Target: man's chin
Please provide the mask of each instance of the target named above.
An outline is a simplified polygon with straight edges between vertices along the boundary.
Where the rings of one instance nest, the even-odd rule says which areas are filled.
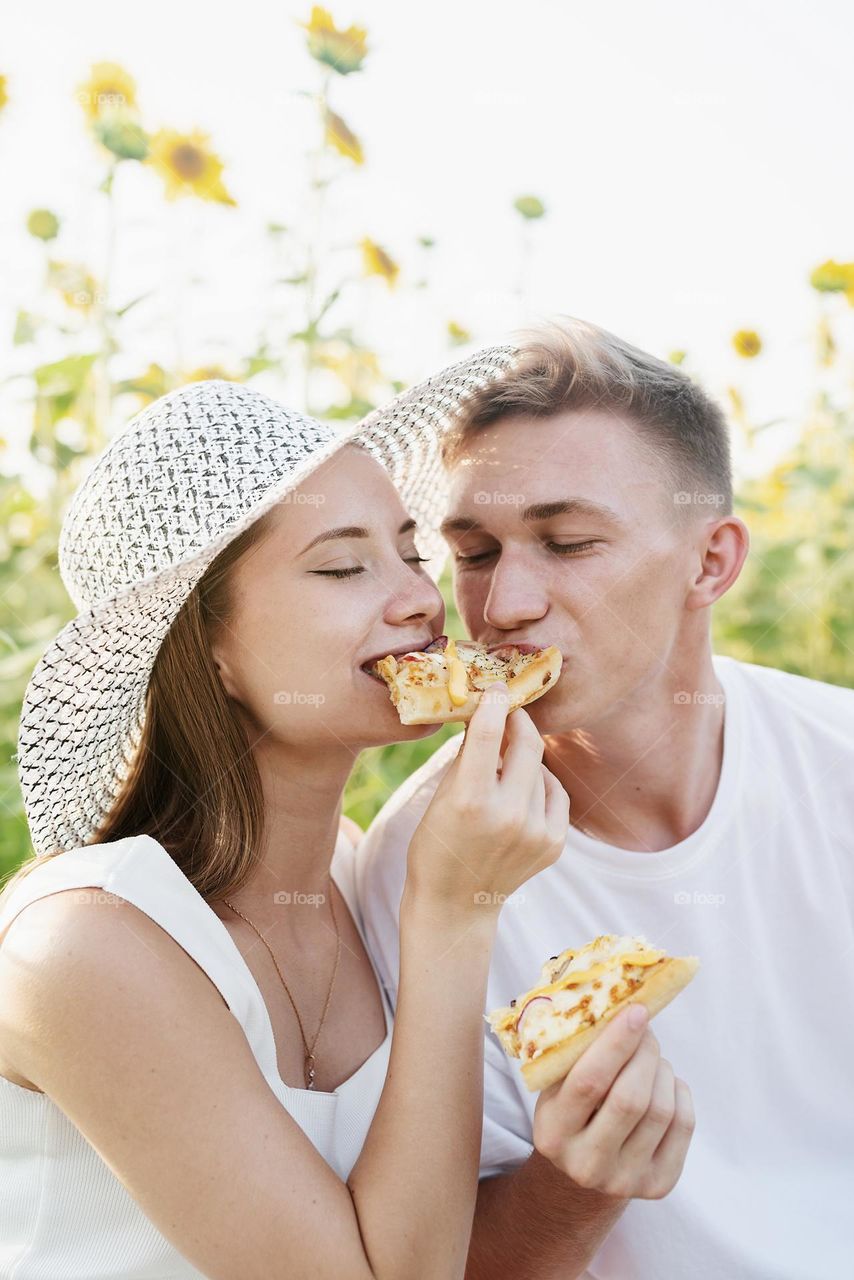
[[[525,708],[541,735],[563,733],[568,732],[579,724],[579,713],[583,711],[575,700],[567,697],[559,698],[557,688],[553,693],[547,694]]]

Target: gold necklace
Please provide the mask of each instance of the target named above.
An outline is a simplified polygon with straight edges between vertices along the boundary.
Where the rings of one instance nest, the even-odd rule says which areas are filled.
[[[579,822],[573,823],[574,827],[582,832],[592,839],[603,843],[602,837],[596,835],[585,826]]]
[[[334,894],[332,890],[332,880],[330,874],[330,907],[335,928],[337,943],[336,959],[331,980],[319,1026],[310,1047],[307,1041],[299,1011],[282,973],[275,956],[265,938],[251,921],[227,900],[223,899],[224,903],[250,926],[266,947],[290,1001],[297,1019],[304,1048],[304,1078],[306,1082],[306,1088],[310,1090],[314,1088],[315,1067],[315,1057],[314,1050],[326,1018],[335,982],[340,959],[342,945],[334,905]]]

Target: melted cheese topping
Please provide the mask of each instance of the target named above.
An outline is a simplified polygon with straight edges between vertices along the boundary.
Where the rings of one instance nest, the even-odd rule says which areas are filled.
[[[452,706],[459,707],[466,703],[472,692],[481,692],[497,681],[510,681],[540,656],[541,648],[532,653],[521,653],[512,645],[504,646],[504,656],[488,652],[485,646],[472,642],[447,639],[444,650],[412,651],[397,658],[392,654],[374,664],[374,671],[388,681],[394,699],[396,686],[400,689],[408,686],[428,689],[446,687]]]
[[[448,692],[451,703],[455,706],[461,706],[467,701],[469,693],[467,673],[464,665],[458,656],[454,639],[449,639],[444,655],[448,668],[449,679]]]
[[[518,997],[513,1006],[497,1009],[485,1017],[509,1055],[529,1060],[595,1022],[613,1005],[624,999],[644,981],[650,968],[667,958],[665,951],[653,948],[644,938],[602,935],[578,951],[567,950],[543,967],[541,984]]]

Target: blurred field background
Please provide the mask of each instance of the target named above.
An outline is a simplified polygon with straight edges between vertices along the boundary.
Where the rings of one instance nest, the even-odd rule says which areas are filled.
[[[848,82],[843,9],[819,4],[805,32],[763,5],[721,7],[718,34],[681,29],[682,11],[660,2],[644,31],[628,3],[594,20],[579,6],[534,0],[523,19],[507,4],[402,13],[385,2],[345,11],[246,4],[233,53],[259,59],[230,81],[210,58],[227,53],[232,33],[200,31],[194,62],[187,28],[207,11],[188,5],[176,45],[156,56],[157,22],[171,11],[156,0],[144,32],[116,35],[116,10],[84,3],[82,24],[52,1],[22,22],[20,55],[0,78],[0,167],[4,174],[0,462],[0,875],[30,853],[14,760],[18,711],[27,678],[43,648],[72,612],[55,564],[58,529],[67,499],[113,431],[154,398],[186,382],[212,376],[244,381],[326,420],[353,421],[417,377],[536,318],[561,312],[587,317],[687,368],[725,402],[732,423],[740,513],[751,528],[754,549],[740,581],[715,613],[715,650],[831,682],[854,685],[854,270],[846,115],[829,91]],[[348,787],[347,811],[365,826],[389,794],[447,735],[445,731],[420,743],[367,753]],[[40,24],[69,37],[33,76]],[[727,22],[738,25],[739,40],[728,50]],[[452,606],[447,630],[462,634]],[[271,42],[280,70],[270,77]]]

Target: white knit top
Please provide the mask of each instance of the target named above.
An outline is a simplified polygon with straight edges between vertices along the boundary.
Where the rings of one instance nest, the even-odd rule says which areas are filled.
[[[202,1276],[149,1221],[128,1191],[50,1097],[0,1078],[0,1280],[180,1280]],[[69,850],[35,869],[0,900],[0,937],[19,911],[39,898],[64,889],[98,887],[135,905],[165,929],[206,972],[241,1025],[260,1068],[274,1094],[341,1178],[347,1177],[363,1145],[384,1084],[391,1040],[392,1014],[387,995],[383,996],[387,1035],[382,1045],[332,1094],[286,1086],[278,1074],[276,1048],[271,1023],[261,992],[228,930],[161,845],[147,835]],[[330,869],[363,937],[353,884],[353,846],[343,834],[339,837]]]

